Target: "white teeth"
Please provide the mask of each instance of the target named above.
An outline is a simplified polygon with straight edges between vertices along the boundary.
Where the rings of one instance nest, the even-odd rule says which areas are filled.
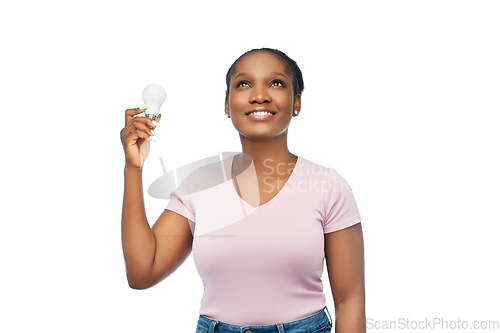
[[[267,111],[256,111],[258,112],[253,112],[249,114],[260,116],[265,115],[272,115],[272,113]]]

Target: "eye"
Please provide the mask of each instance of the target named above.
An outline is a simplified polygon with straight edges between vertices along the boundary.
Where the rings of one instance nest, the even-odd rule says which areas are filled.
[[[274,80],[273,82],[272,80],[271,86],[283,86],[284,88],[284,85],[282,81],[280,80]]]
[[[250,84],[246,81],[241,81],[237,83],[236,86],[237,88],[241,86],[244,86],[246,83],[246,85]]]

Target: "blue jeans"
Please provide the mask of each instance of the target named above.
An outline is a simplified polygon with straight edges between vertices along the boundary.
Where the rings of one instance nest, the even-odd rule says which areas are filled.
[[[280,333],[330,333],[332,328],[332,319],[326,305],[322,310],[308,317],[295,321],[270,325],[244,326],[240,326],[227,323],[201,315],[199,317],[196,333],[271,333],[275,332]],[[328,315],[325,313],[325,309]]]

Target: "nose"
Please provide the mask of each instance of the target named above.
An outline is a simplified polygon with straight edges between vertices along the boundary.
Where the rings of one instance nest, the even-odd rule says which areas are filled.
[[[268,92],[267,87],[261,86],[255,86],[252,90],[250,97],[250,103],[256,103],[261,104],[265,102],[271,102],[272,99]]]

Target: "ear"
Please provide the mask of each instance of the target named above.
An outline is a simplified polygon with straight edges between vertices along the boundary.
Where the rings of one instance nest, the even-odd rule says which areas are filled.
[[[225,101],[225,105],[224,109],[225,113],[229,113],[229,105],[227,97],[226,97]]]
[[[294,106],[293,110],[296,110],[300,112],[301,108],[301,95],[299,94],[297,94],[294,99]]]

